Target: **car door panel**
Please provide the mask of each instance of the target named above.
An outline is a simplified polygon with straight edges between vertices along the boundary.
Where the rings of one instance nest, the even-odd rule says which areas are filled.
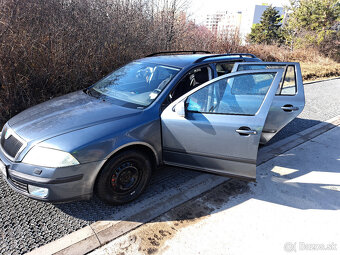
[[[243,70],[255,70],[275,68],[283,68],[284,70],[279,89],[278,90],[274,98],[263,129],[260,142],[262,144],[266,143],[285,126],[300,114],[304,108],[305,102],[304,91],[301,70],[299,63],[293,62],[245,62],[241,63],[236,63],[233,68],[232,72]],[[294,69],[295,79],[295,90],[291,87],[285,87],[283,93],[283,87],[287,82],[288,72],[290,68]]]
[[[262,70],[238,72],[238,74],[245,75],[255,75],[263,73],[275,73],[275,76],[269,85],[267,93],[261,96],[261,100],[258,111],[252,115],[248,115],[243,111],[253,111],[248,109],[246,95],[242,95],[243,99],[241,101],[241,96],[236,96],[232,99],[226,98],[242,105],[237,108],[238,112],[228,113],[229,109],[219,104],[216,112],[206,112],[201,109],[201,112],[195,112],[190,100],[200,93],[211,88],[215,84],[220,81],[231,80],[238,75],[230,74],[215,79],[191,91],[174,102],[165,109],[161,115],[162,131],[163,153],[163,159],[166,164],[201,170],[225,175],[238,176],[252,179],[256,178],[256,161],[259,142],[261,134],[272,100],[279,85],[283,70]],[[186,101],[189,100],[188,109],[184,117],[176,113],[176,106]],[[225,88],[225,93],[232,93]],[[231,110],[235,104],[231,104]]]
[[[251,135],[248,137],[242,137],[235,131],[244,126],[249,126],[253,129],[259,132],[262,128],[257,119],[251,122],[248,117],[243,118],[238,116],[224,116],[204,114],[189,113],[185,121],[181,120],[172,122],[171,125],[166,124],[162,130],[164,136],[172,139],[163,139],[163,156],[166,163],[176,162],[183,166],[191,168],[211,171],[223,174],[227,169],[229,175],[236,175],[243,176],[247,178],[255,178],[257,150],[252,147],[260,142],[257,136]],[[242,138],[242,146],[237,146]],[[215,137],[226,138],[216,140]],[[227,120],[228,126],[224,125]]]

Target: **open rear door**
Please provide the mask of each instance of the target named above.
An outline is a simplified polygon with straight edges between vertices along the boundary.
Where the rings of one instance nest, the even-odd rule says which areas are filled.
[[[261,137],[260,143],[265,144],[285,126],[302,112],[305,104],[305,100],[303,84],[300,66],[299,63],[293,62],[241,62],[234,65],[232,72],[248,70],[274,69],[281,68],[284,70],[279,87],[276,93],[267,117]]]
[[[163,160],[166,164],[216,173],[224,175],[237,176],[252,179],[256,178],[256,162],[259,142],[264,124],[273,99],[278,89],[284,69],[273,69],[271,70],[259,70],[243,71],[222,76],[205,83],[182,96],[171,104],[162,112],[161,116],[163,151]]]

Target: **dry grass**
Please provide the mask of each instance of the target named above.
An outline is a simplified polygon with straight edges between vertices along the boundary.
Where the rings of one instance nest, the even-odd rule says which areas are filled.
[[[295,49],[293,52],[285,48],[272,45],[252,45],[248,47],[248,51],[256,55],[260,58],[265,61],[281,61],[300,62],[304,81],[307,81],[340,76],[340,64],[332,59],[325,57],[317,50],[312,48],[304,49]]]
[[[331,60],[330,61],[310,62],[305,62],[301,61],[301,67],[304,81],[305,80],[318,80],[324,78],[339,77],[340,75],[340,63],[337,63]]]

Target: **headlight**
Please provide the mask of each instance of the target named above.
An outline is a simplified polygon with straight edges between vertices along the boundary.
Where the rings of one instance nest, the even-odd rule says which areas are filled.
[[[22,161],[24,163],[40,166],[47,167],[63,167],[75,165],[78,165],[79,163],[70,153],[62,151],[49,148],[40,147],[36,146],[37,147],[34,147],[27,153]]]

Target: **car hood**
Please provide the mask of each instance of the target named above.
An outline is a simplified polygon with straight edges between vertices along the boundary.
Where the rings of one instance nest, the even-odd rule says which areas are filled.
[[[75,130],[84,128],[105,122],[130,117],[141,113],[142,111],[138,109],[133,109],[119,106],[90,96],[81,91],[77,91],[48,101],[30,108],[20,113],[9,120],[8,124],[17,134],[28,142],[34,140],[43,140]]]

